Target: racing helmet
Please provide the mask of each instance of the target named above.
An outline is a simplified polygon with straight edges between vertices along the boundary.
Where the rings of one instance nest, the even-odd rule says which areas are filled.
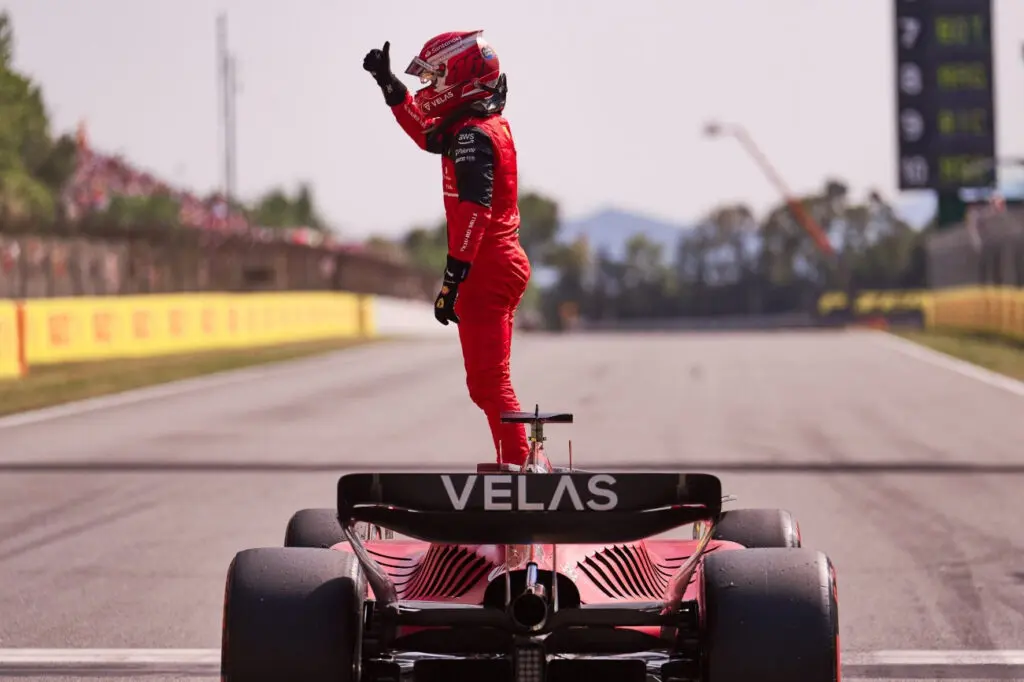
[[[490,98],[495,94],[501,75],[500,64],[496,52],[482,37],[483,30],[443,33],[427,41],[418,55],[411,61],[405,73],[419,78],[426,85],[414,94],[414,100],[424,113],[431,117],[445,116],[468,104]]]

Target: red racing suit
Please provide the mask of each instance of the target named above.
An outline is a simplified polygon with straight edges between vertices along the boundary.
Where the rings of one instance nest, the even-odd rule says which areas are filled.
[[[521,410],[509,374],[514,313],[524,294],[531,272],[530,262],[519,242],[518,177],[516,150],[508,122],[499,114],[477,117],[470,114],[442,125],[441,130],[432,131],[438,120],[425,117],[408,92],[403,102],[390,108],[401,127],[422,149],[442,155],[443,198],[447,222],[448,256],[472,265],[465,280],[459,286],[455,311],[460,320],[458,326],[470,398],[487,416],[499,462],[523,465],[530,451],[524,424],[501,424],[499,412]]]

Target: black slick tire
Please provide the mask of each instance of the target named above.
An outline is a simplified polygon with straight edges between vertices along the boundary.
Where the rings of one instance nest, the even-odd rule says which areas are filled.
[[[361,657],[361,626],[365,587],[356,557],[344,552],[313,548],[260,548],[238,552],[230,566],[226,581],[222,636],[221,675],[224,682],[283,682],[297,680],[308,682],[353,682]]]
[[[305,509],[297,511],[288,522],[285,533],[284,547],[327,548],[346,540],[337,516],[336,510],[328,508],[322,509]]]
[[[312,508],[297,511],[290,519],[286,528],[284,542],[284,547],[329,548],[339,543],[347,541],[337,517],[336,510],[328,508]],[[360,521],[355,527],[356,534],[361,538],[390,539],[394,536],[391,530],[374,528]]]
[[[839,678],[839,620],[834,568],[825,553],[808,549],[763,548],[715,551],[705,556],[703,568],[703,610],[702,663],[705,682],[744,682],[755,679],[761,682],[836,682]]]
[[[716,527],[711,539],[735,542],[749,548],[801,548],[801,536],[799,526],[791,513],[782,509],[767,509],[754,508],[724,511]]]

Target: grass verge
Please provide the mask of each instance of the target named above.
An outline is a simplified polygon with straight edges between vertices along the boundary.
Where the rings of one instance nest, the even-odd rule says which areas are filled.
[[[0,415],[10,414],[214,373],[316,355],[382,340],[358,339],[332,339],[242,350],[238,349],[135,359],[124,359],[34,367],[25,378],[7,381],[0,380]]]
[[[993,336],[951,332],[904,331],[892,331],[895,335],[952,356],[1019,380],[1024,380],[1024,343]]]

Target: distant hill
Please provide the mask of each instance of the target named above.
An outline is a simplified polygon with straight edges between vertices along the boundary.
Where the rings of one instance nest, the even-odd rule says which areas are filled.
[[[688,230],[689,226],[674,224],[639,214],[613,208],[608,208],[585,217],[563,223],[559,231],[559,241],[566,243],[574,241],[581,236],[585,236],[588,240],[592,251],[606,250],[612,258],[619,258],[625,255],[626,244],[634,235],[641,234],[651,241],[663,245],[665,256],[673,257],[680,239]]]
[[[615,208],[606,208],[595,213],[563,223],[559,232],[559,241],[569,243],[581,236],[586,236],[594,253],[604,248],[612,257],[618,258],[624,255],[627,242],[635,235],[641,234],[651,241],[663,245],[665,255],[671,257],[678,246],[680,238],[685,237],[693,224],[676,224],[637,213]],[[918,195],[906,194],[897,200],[894,207],[897,215],[915,229],[920,229],[932,218],[936,209],[935,197],[929,193]]]
[[[680,238],[687,233],[689,227],[671,223],[640,214],[614,208],[607,208],[587,216],[561,223],[557,240],[562,243],[571,243],[581,236],[586,236],[592,253],[596,253],[603,249],[613,260],[625,257],[627,243],[634,235],[643,234],[648,240],[663,245],[663,254],[668,261],[674,259]],[[556,270],[535,263],[532,278],[535,283],[543,287],[551,285],[557,280]]]

